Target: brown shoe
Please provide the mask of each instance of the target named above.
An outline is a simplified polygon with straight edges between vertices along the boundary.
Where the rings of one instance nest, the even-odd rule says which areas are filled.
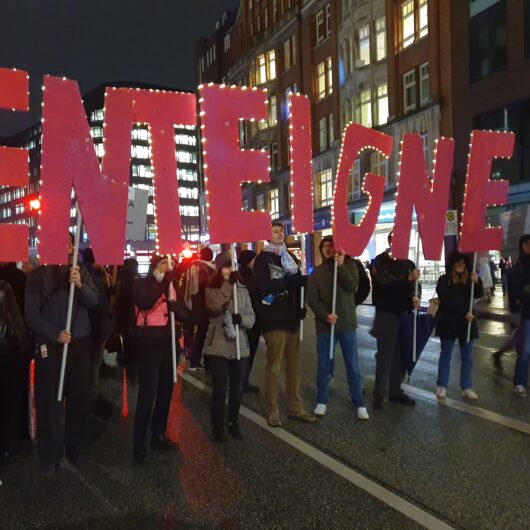
[[[272,416],[267,417],[267,422],[269,426],[274,427],[281,427],[282,425],[281,421],[279,418],[279,417],[271,415]]]
[[[317,419],[314,415],[311,414],[306,411],[302,411],[302,412],[296,415],[292,415],[292,414],[288,415],[288,418],[294,420],[299,420],[303,422],[310,423],[315,423]]]

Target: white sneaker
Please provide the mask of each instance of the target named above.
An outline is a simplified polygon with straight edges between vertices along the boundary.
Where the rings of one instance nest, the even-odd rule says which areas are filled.
[[[357,410],[357,418],[360,420],[367,420],[369,419],[369,415],[367,411],[366,407],[358,407]]]
[[[326,414],[327,406],[324,404],[319,403],[315,408],[314,413],[315,416],[323,417]]]
[[[516,387],[515,385],[514,392],[515,394],[520,397],[525,397],[527,396],[527,392],[526,388],[522,385],[517,385]]]
[[[446,388],[439,386],[438,386],[436,390],[436,395],[438,399],[445,399],[446,397]]]
[[[469,388],[462,391],[462,397],[463,397],[469,400],[478,400],[478,395],[470,388]]]

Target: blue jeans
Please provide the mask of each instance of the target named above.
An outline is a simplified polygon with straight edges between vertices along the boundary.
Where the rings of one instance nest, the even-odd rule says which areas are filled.
[[[521,385],[527,389],[528,383],[528,375],[530,356],[530,319],[521,319],[520,333],[518,353],[514,376],[514,386]]]
[[[350,393],[353,404],[356,408],[364,406],[364,398],[362,392],[362,380],[358,365],[356,334],[355,330],[349,331],[335,331],[334,337],[335,347],[338,341],[342,350],[348,383]],[[327,404],[329,393],[329,380],[334,368],[334,360],[329,359],[330,333],[317,333],[317,351],[318,357],[317,380],[317,403]]]
[[[473,341],[466,342],[459,339],[460,352],[461,356],[460,386],[463,391],[472,387],[472,376],[471,378],[473,364],[472,355]],[[441,340],[441,349],[438,367],[438,377],[437,386],[447,388],[449,379],[451,358],[455,343],[454,339],[448,340]]]

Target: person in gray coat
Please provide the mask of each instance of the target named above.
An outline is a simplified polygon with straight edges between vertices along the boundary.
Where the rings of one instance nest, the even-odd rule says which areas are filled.
[[[227,440],[224,429],[225,417],[225,403],[227,387],[229,387],[228,422],[230,434],[237,439],[243,439],[239,424],[239,412],[242,394],[242,386],[249,354],[249,344],[245,330],[251,329],[255,321],[255,316],[248,291],[239,281],[239,274],[232,270],[230,257],[224,253],[217,256],[215,261],[216,273],[211,279],[205,293],[206,305],[210,320],[203,351],[207,355],[212,381],[213,392],[212,397],[211,420],[214,439],[219,442]],[[236,348],[236,325],[239,327],[240,360],[237,359]],[[238,312],[234,313],[233,287],[235,283],[237,291]]]

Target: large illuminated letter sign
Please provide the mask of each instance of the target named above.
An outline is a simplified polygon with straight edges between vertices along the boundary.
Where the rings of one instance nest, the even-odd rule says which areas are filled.
[[[493,158],[511,158],[513,152],[515,137],[514,133],[487,131],[473,131],[471,137],[469,158],[462,218],[461,233],[459,248],[463,252],[478,252],[492,250],[501,250],[503,242],[501,227],[485,228],[484,224],[488,205],[500,205],[506,203],[509,185],[506,180],[490,181]]]
[[[73,186],[96,259],[102,264],[122,264],[125,238],[127,203],[129,179],[132,119],[132,98],[127,90],[107,89],[105,99],[104,157],[100,170],[77,83],[73,81],[47,76],[44,82],[40,194],[42,198],[39,237],[39,253],[43,263],[56,264],[67,263],[67,239],[70,226],[71,190]]]
[[[157,230],[157,251],[162,254],[178,254],[182,249],[183,240],[178,191],[177,169],[175,135],[174,126],[196,126],[196,99],[194,94],[170,92],[154,90],[134,90],[134,122],[149,124],[151,156],[151,165],[153,173],[155,209],[155,218]]]
[[[385,178],[376,174],[367,173],[364,178],[363,191],[370,196],[365,213],[359,225],[354,225],[350,223],[347,205],[347,191],[349,175],[353,165],[362,150],[377,150],[386,157],[390,156],[393,142],[392,137],[360,125],[351,123],[346,127],[343,138],[336,178],[332,209],[333,223],[333,231],[336,247],[343,249],[347,255],[358,256],[363,252],[374,231],[383,197],[385,184]]]
[[[454,141],[450,138],[440,138],[436,144],[433,177],[431,182],[428,175],[421,137],[415,134],[404,134],[403,139],[397,192],[396,218],[393,231],[392,250],[392,255],[399,259],[408,259],[413,208],[415,208],[424,255],[427,260],[440,260],[445,230],[445,217],[449,198],[454,147]]]
[[[269,158],[265,151],[241,150],[239,142],[239,124],[241,120],[263,120],[267,119],[266,90],[249,90],[244,87],[228,87],[210,84],[199,88],[201,111],[204,178],[207,197],[210,239],[212,243],[226,243],[236,241],[254,241],[270,237],[271,218],[269,212],[242,212],[241,182],[269,182]]]
[[[28,111],[29,105],[28,89],[29,79],[27,72],[0,68],[0,108],[16,111]],[[20,187],[27,186],[29,168],[27,151],[24,149],[0,147],[0,186],[7,186]],[[0,261],[26,261],[28,253],[28,225],[0,224]]]
[[[290,111],[289,117],[290,123],[290,164],[291,186],[291,215],[293,232],[304,233],[313,233],[313,205],[311,131],[310,101],[308,97],[291,93],[288,98]]]

